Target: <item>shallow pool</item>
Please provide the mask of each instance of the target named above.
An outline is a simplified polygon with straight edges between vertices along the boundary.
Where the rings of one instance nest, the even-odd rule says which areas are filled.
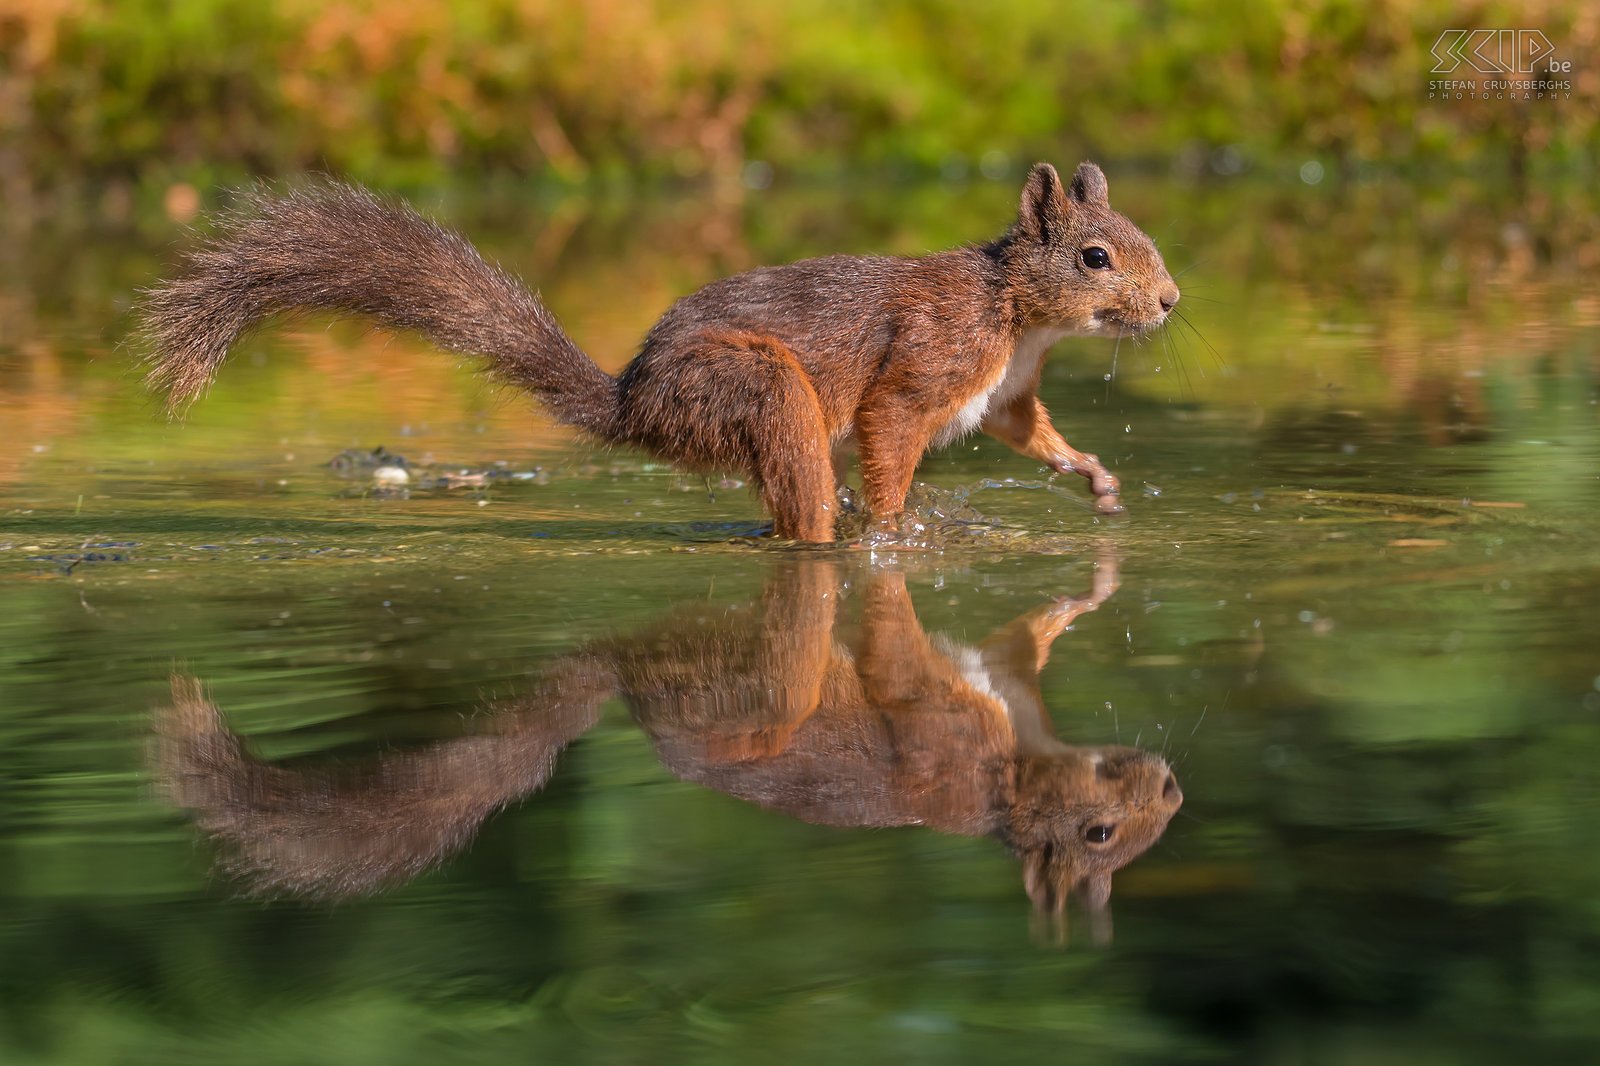
[[[983,437],[957,443],[923,462],[914,524],[900,540],[816,550],[765,541],[757,502],[735,477],[685,476],[635,453],[590,449],[418,342],[312,319],[248,341],[186,422],[168,423],[139,389],[124,340],[132,294],[171,262],[176,233],[157,223],[111,232],[90,219],[30,233],[0,268],[0,1051],[5,1062],[870,1061],[1007,1061],[1071,1055],[1126,1062],[1582,1059],[1600,1037],[1600,541],[1600,300],[1592,284],[1600,242],[1592,192],[1395,184],[1171,188],[1167,180],[1113,179],[1114,202],[1158,236],[1184,289],[1188,324],[1144,345],[1071,339],[1052,354],[1041,391],[1069,441],[1104,458],[1125,483],[1127,516],[1097,517],[1083,491]],[[988,183],[879,190],[800,189],[737,204],[486,201],[467,188],[419,198],[538,285],[580,344],[613,370],[672,297],[730,270],[828,251],[911,252],[989,236],[1012,211],[1010,188]],[[1117,855],[1084,857],[1083,833],[1111,825]],[[406,460],[406,481],[376,471],[377,447]],[[1047,762],[1063,776],[1047,789],[1023,780]]]

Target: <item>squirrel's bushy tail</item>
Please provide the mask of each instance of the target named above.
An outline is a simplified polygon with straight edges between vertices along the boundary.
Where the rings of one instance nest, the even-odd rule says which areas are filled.
[[[237,339],[275,314],[298,310],[318,310],[370,316],[386,327],[419,331],[447,350],[484,357],[492,376],[533,393],[561,421],[604,438],[613,437],[617,405],[617,383],[576,347],[536,296],[509,275],[486,262],[466,239],[405,207],[387,204],[358,187],[325,181],[277,197],[258,190],[222,222],[216,235],[188,257],[188,271],[145,294],[142,328],[152,347],[147,383],[166,394],[169,411],[183,408],[209,384]]]

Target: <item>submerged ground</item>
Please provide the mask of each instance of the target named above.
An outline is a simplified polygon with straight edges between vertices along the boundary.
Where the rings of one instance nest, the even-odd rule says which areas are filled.
[[[168,424],[139,390],[123,341],[133,292],[172,262],[176,229],[70,219],[8,242],[0,291],[0,1057],[9,1062],[496,1061],[534,1056],[646,1062],[906,1056],[939,1062],[1091,1054],[1099,1061],[1584,1060],[1600,1040],[1600,615],[1600,406],[1600,228],[1589,189],[1489,189],[1471,183],[1249,184],[1184,189],[1112,173],[1112,202],[1155,234],[1180,278],[1189,325],[1144,346],[1068,340],[1052,355],[1041,392],[1070,441],[1105,458],[1126,485],[1128,516],[1096,517],[1081,489],[978,437],[923,463],[918,532],[898,544],[813,551],[762,542],[757,504],[734,479],[685,477],[633,453],[593,451],[421,344],[316,319],[247,342],[185,424]],[[1096,566],[1117,568],[1121,587],[1058,639],[1039,681],[1056,733],[1069,744],[1138,744],[1171,761],[1186,801],[1159,844],[1114,877],[1110,942],[1071,910],[1064,933],[1033,916],[1019,865],[995,839],[811,824],[682,780],[618,700],[562,752],[544,788],[484,821],[427,869],[356,900],[265,898],[173,795],[155,733],[173,673],[198,679],[253,758],[280,768],[352,767],[476,734],[505,701],[536,698],[552,670],[598,642],[654,641],[687,618],[755,617],[785,573],[822,564],[836,588],[838,646],[859,644],[868,589],[894,574],[936,648],[972,645],[1055,597],[1089,594]],[[740,202],[544,202],[464,188],[420,199],[538,286],[582,346],[613,370],[672,297],[741,267],[833,251],[915,252],[992,235],[1014,209],[1008,182],[774,191]],[[367,458],[380,445],[410,463],[405,487],[377,480]]]

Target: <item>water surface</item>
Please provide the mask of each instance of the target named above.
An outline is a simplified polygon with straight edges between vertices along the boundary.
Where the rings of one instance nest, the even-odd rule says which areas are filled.
[[[1056,348],[1040,391],[1070,441],[1105,458],[1126,485],[1128,516],[1096,517],[1082,491],[982,437],[953,445],[921,466],[917,533],[876,548],[793,549],[762,542],[759,507],[734,479],[686,477],[634,453],[588,448],[417,342],[312,319],[247,342],[187,422],[169,425],[137,388],[122,342],[132,293],[172,260],[173,230],[84,222],[26,234],[0,269],[0,1004],[0,1056],[9,1062],[596,1060],[1003,1060],[1079,1054],[1106,1061],[1587,1060],[1600,1036],[1600,774],[1600,549],[1600,300],[1590,283],[1600,247],[1592,194],[1574,187],[1497,193],[1466,185],[1192,187],[1113,175],[1113,199],[1166,247],[1192,324],[1144,346],[1072,339]],[[1036,684],[1058,744],[1137,747],[1171,762],[1184,802],[1157,843],[1113,874],[1108,912],[1038,913],[1022,860],[994,834],[833,824],[744,799],[663,752],[669,730],[611,690],[521,758],[536,788],[487,797],[481,819],[350,896],[265,882],[206,805],[176,792],[157,737],[174,676],[195,681],[250,768],[317,784],[399,780],[430,753],[467,751],[511,720],[547,724],[564,669],[603,648],[639,656],[707,630],[735,678],[777,677],[768,708],[802,701],[805,657],[864,670],[883,588],[902,588],[910,611],[881,660],[971,675],[971,650],[1053,603],[1090,599],[1109,567],[1120,582],[1055,638]],[[751,202],[541,203],[456,191],[418,196],[537,284],[582,345],[613,370],[672,297],[733,269],[828,251],[914,252],[989,235],[1012,208],[1009,186],[780,190]],[[776,610],[798,571],[827,593],[827,625]],[[413,464],[401,492],[356,459],[381,445]],[[663,651],[683,692],[726,692]],[[731,727],[737,744],[781,746],[763,719]]]

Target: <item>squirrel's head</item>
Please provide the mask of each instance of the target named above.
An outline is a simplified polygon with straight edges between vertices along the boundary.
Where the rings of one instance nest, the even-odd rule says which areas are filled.
[[[1002,242],[1007,270],[1016,291],[1019,311],[1027,325],[1059,329],[1078,334],[1120,335],[1141,333],[1162,326],[1179,298],[1179,291],[1152,240],[1124,216],[1110,208],[1105,174],[1094,163],[1081,163],[1065,188],[1054,166],[1042,162],[1033,166],[1022,192],[1017,223]]]
[[[1061,914],[1069,894],[1076,894],[1087,911],[1099,911],[1110,898],[1111,874],[1142,854],[1160,837],[1184,798],[1166,761],[1151,753],[1128,747],[1071,748],[1064,752],[1023,757],[1016,765],[1015,793],[999,835],[1023,860],[1025,889],[1041,912]]]

